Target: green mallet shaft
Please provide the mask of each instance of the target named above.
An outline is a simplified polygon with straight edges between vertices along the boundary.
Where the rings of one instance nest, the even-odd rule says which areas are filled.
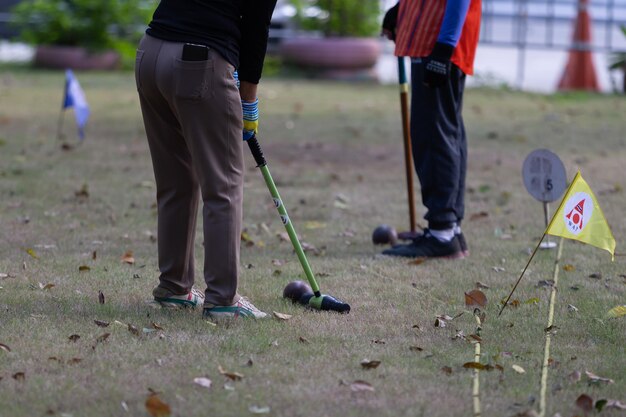
[[[319,287],[314,277],[312,270],[303,250],[294,228],[289,218],[289,216],[276,187],[267,165],[264,165],[259,167],[270,192],[283,223],[301,264],[308,281],[317,297],[319,294]]]
[[[293,226],[271,175],[266,161],[257,139],[254,135],[252,138],[246,140],[256,162],[262,173],[263,177],[272,197],[297,255],[313,293],[303,294],[298,301],[302,304],[307,305],[318,310],[333,311],[341,313],[348,313],[350,310],[350,305],[329,295],[321,294],[320,290]]]
[[[309,283],[316,297],[321,297],[319,286],[315,278],[290,219],[270,172],[265,159],[255,136],[247,140],[249,146],[257,164],[261,171],[266,184],[268,188],[293,246]]]

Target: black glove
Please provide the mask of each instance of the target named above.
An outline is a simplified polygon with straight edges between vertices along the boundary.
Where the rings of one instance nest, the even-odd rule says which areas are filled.
[[[448,80],[451,69],[451,61],[450,61],[454,51],[454,46],[437,42],[434,47],[430,55],[424,59],[424,72],[423,83],[432,88],[437,88],[443,86]]]
[[[399,7],[399,3],[388,10],[385,14],[382,24],[382,34],[387,36],[391,40],[395,41],[396,37],[396,30],[398,14]]]

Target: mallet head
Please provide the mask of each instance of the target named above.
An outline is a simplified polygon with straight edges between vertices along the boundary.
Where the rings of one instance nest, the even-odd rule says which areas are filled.
[[[292,300],[293,302],[297,302],[301,299],[303,295],[308,294],[314,295],[313,294],[312,288],[306,283],[302,281],[293,281],[288,283],[283,292],[283,297]]]

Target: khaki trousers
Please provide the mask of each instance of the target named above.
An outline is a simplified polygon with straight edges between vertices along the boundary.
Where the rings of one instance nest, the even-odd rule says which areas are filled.
[[[243,171],[242,112],[240,98],[233,75],[234,67],[213,50],[209,50],[209,59],[205,61],[181,61],[183,43],[163,41],[145,34],[137,51],[135,71],[136,81],[156,181],[158,212],[158,243],[159,285],[154,291],[155,296],[163,297],[188,293],[194,284],[194,250],[197,213],[200,195],[202,199],[202,215],[204,238],[204,256],[205,304],[228,305],[238,300],[237,289],[239,268],[243,189]]]

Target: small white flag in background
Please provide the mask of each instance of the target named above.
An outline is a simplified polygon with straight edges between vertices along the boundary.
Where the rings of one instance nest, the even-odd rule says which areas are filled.
[[[84,139],[84,128],[89,118],[90,110],[83,91],[78,81],[71,70],[69,68],[66,72],[65,95],[63,105],[63,110],[73,106],[80,139]]]

